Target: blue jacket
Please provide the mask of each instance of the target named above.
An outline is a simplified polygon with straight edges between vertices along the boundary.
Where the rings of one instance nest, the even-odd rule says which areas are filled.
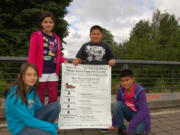
[[[34,96],[35,92],[32,86],[29,93],[26,93],[28,102],[28,107],[25,102],[22,105],[22,101],[20,97],[20,95],[18,98],[16,103],[15,104],[16,98],[16,93],[12,98],[11,96],[15,93],[18,86],[16,85],[12,87],[11,87],[10,91],[7,96],[6,99],[6,108],[5,112],[8,126],[8,129],[11,131],[12,135],[16,135],[19,132],[26,126],[28,127],[41,129],[49,132],[53,135],[57,135],[57,129],[55,125],[51,123],[37,119],[36,117],[35,119],[35,112],[36,110],[41,108],[42,106],[42,105],[37,95],[35,98],[35,103],[34,100]]]
[[[145,89],[141,86],[137,84],[135,84],[135,96],[134,94],[135,107],[137,111],[136,116],[130,121],[129,126],[127,129],[127,131],[130,135],[134,135],[137,125],[141,123],[141,121],[145,120],[146,124],[146,133],[147,135],[150,130],[150,114],[147,103],[146,98],[146,96]],[[121,101],[125,103],[125,95],[124,90],[126,89],[122,88],[118,91],[117,98],[118,99],[116,100]],[[115,117],[113,117],[113,125],[115,125]]]

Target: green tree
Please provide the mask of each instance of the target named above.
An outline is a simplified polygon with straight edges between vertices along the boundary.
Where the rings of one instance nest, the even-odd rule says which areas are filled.
[[[152,21],[144,20],[140,20],[131,31],[130,38],[127,42],[123,43],[123,47],[125,51],[126,56],[125,59],[140,60],[149,60],[170,61],[179,61],[180,59],[180,25],[179,27],[178,21],[174,15],[172,15],[165,11],[163,12],[158,11],[160,10],[156,10],[153,14]],[[138,80],[137,79],[138,83],[148,84],[147,85],[146,87],[155,87],[160,84],[157,83],[159,82],[168,83],[171,81],[167,79],[160,79],[162,78],[166,78],[169,73],[170,69],[171,68],[167,66],[162,68],[159,66],[150,67],[146,66],[141,66],[143,67],[137,67],[135,71],[135,75],[150,74],[154,74],[153,79],[149,80],[150,76],[143,76],[143,78],[145,78],[146,79],[140,81]],[[138,78],[142,77],[142,76],[136,76]],[[175,74],[178,76],[178,73]],[[131,68],[133,67],[128,67]]]
[[[114,39],[114,37],[110,31],[104,28],[103,29],[103,37],[102,41],[108,44],[112,50],[113,54],[114,54],[116,59],[118,59],[122,57],[119,55],[123,53],[120,53],[124,50],[122,50],[122,46],[117,43]]]
[[[170,15],[169,13],[165,12],[161,13],[158,9],[156,12],[154,12],[152,20],[152,26],[154,34],[154,36],[157,40],[159,44],[160,43],[162,47],[166,47],[167,46],[169,41],[170,41],[171,36],[175,36],[173,35],[176,34],[177,31],[179,26],[178,25],[178,21],[175,17],[174,15]]]
[[[55,32],[59,35],[61,39],[62,39],[68,35],[67,27],[68,23],[64,20],[64,17],[67,13],[66,7],[69,6],[70,2],[73,0],[22,0],[1,0],[0,3],[0,55],[3,56],[27,56],[28,52],[29,44],[29,37],[31,33],[39,29],[39,16],[41,12],[47,10],[53,12],[56,18]]]
[[[130,40],[123,44],[123,45],[126,49],[126,53],[129,55],[126,55],[126,59],[130,59],[149,60],[159,60],[172,61],[180,59],[179,55],[180,51],[180,40],[179,35],[180,31],[179,27],[178,22],[174,15],[170,15],[169,13],[165,12],[161,13],[158,9],[153,13],[152,22],[152,23],[146,20],[140,20],[135,26],[132,30],[130,36]]]
[[[180,46],[179,41],[180,41],[178,37],[179,35],[179,28],[178,21],[174,15],[172,13],[172,15],[167,12],[165,12],[161,13],[158,9],[156,12],[154,12],[152,20],[153,20],[152,24],[153,34],[154,39],[156,43],[157,48],[157,52],[155,57],[158,57],[159,55],[159,59],[157,60],[161,60],[174,61],[179,59],[177,59],[178,51],[180,54]]]
[[[140,20],[135,26],[132,30],[130,34],[130,38],[124,46],[126,46],[127,49],[126,50],[127,56],[126,54],[126,59],[132,59],[136,60],[139,59],[144,60],[148,60],[153,59],[153,54],[156,50],[154,42],[152,39],[152,29],[149,21],[144,20]]]

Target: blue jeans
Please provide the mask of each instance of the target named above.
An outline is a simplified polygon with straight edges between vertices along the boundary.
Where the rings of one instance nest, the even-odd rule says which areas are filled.
[[[114,111],[115,121],[116,125],[114,125],[118,128],[122,128],[124,129],[126,128],[124,124],[124,119],[123,121],[124,117],[127,121],[131,122],[130,121],[135,117],[136,113],[137,112],[132,111],[126,104],[121,101],[119,101],[115,103],[114,107]],[[143,134],[145,132],[146,124],[144,119],[137,127],[135,133],[138,134]]]
[[[43,107],[35,112],[35,117],[38,119],[52,123],[54,123],[54,122],[59,115],[61,108],[60,104],[57,102],[53,102],[55,103],[51,103]],[[25,127],[16,135],[53,135],[49,132],[41,129],[26,127]]]

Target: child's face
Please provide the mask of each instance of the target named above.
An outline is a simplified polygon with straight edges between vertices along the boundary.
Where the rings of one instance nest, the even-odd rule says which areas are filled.
[[[28,89],[30,86],[34,86],[37,81],[37,73],[32,67],[28,67],[24,76],[24,82]]]
[[[92,32],[90,34],[91,41],[94,43],[98,43],[101,42],[101,41],[103,37],[103,35],[100,30],[97,30],[96,29],[92,30]]]
[[[134,77],[130,77],[126,76],[128,77],[122,77],[120,78],[121,84],[122,87],[126,89],[131,89],[134,83],[134,79],[135,81]]]
[[[51,17],[48,17],[44,18],[44,19],[41,23],[41,25],[42,29],[46,32],[51,32],[53,30],[54,26],[54,22],[52,18]]]

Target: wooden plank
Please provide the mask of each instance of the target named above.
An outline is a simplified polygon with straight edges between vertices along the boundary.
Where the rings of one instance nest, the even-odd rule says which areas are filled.
[[[8,130],[7,128],[0,128],[0,135],[11,135],[11,134]]]
[[[86,135],[100,135],[100,134],[99,130],[91,129],[86,129],[82,130],[83,134]]]
[[[83,129],[83,134],[86,135],[117,135],[117,132],[114,130],[107,130],[102,132],[100,129],[85,129],[84,131]]]
[[[63,135],[85,135],[81,132],[83,131],[79,129],[75,130],[65,130],[65,134]]]

